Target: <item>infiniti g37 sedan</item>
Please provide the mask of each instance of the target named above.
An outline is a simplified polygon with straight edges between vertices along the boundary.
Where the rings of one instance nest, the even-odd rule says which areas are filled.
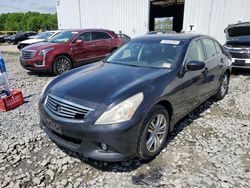
[[[119,161],[134,157],[145,159],[152,159],[160,152],[166,139],[178,121],[210,97],[214,97],[218,100],[223,99],[227,93],[231,69],[231,60],[217,41],[207,36],[180,34],[165,34],[163,35],[148,35],[131,40],[109,56],[105,60],[70,71],[54,79],[45,88],[39,104],[40,116],[40,126],[53,141],[59,145],[82,154],[87,157],[104,161]]]

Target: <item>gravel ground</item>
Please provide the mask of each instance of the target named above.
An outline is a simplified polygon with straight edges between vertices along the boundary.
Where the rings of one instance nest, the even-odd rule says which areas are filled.
[[[232,75],[229,92],[225,99],[219,102],[207,101],[181,121],[178,124],[168,140],[166,146],[156,159],[149,161],[143,161],[135,159],[119,163],[107,163],[87,159],[72,152],[59,148],[47,138],[38,126],[39,118],[37,111],[38,102],[42,88],[53,77],[48,75],[35,75],[23,70],[19,64],[17,55],[4,53],[4,56],[12,88],[22,89],[25,97],[25,104],[14,110],[6,113],[0,113],[0,187],[98,187],[188,187],[250,187],[250,181],[250,72],[242,71],[236,75]]]
[[[0,52],[19,52],[18,47],[17,49],[17,45],[15,45],[4,43],[0,43]]]

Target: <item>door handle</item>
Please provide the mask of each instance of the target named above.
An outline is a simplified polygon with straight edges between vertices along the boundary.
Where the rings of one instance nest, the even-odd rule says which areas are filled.
[[[95,47],[95,45],[93,44],[91,45],[88,46],[90,47]]]

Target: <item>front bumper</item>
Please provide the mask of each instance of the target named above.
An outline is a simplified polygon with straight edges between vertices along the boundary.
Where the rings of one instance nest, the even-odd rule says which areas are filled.
[[[233,58],[232,56],[232,68],[239,68],[246,69],[250,69],[250,58],[246,59],[240,58]]]
[[[110,125],[89,125],[82,121],[80,122],[58,117],[48,111],[44,106],[40,104],[40,127],[44,130],[51,140],[55,142],[55,143],[73,151],[83,154],[86,157],[98,160],[105,161],[122,161],[137,156],[137,146],[139,135],[141,120],[132,120],[128,122]],[[101,144],[106,144],[107,150],[102,149]]]
[[[51,72],[52,70],[51,66],[47,65],[47,64],[46,60],[41,58],[31,59],[26,59],[20,58],[20,63],[22,67],[28,70],[34,71]]]

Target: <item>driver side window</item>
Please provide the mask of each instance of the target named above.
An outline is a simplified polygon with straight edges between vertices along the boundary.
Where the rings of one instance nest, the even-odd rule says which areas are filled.
[[[191,61],[205,61],[205,57],[204,52],[202,46],[202,44],[200,40],[194,40],[196,41],[192,41],[188,49],[186,57],[186,63],[187,63]]]
[[[91,41],[91,33],[90,32],[86,32],[81,34],[75,39],[74,43],[79,39],[80,39],[85,42],[87,42]]]

